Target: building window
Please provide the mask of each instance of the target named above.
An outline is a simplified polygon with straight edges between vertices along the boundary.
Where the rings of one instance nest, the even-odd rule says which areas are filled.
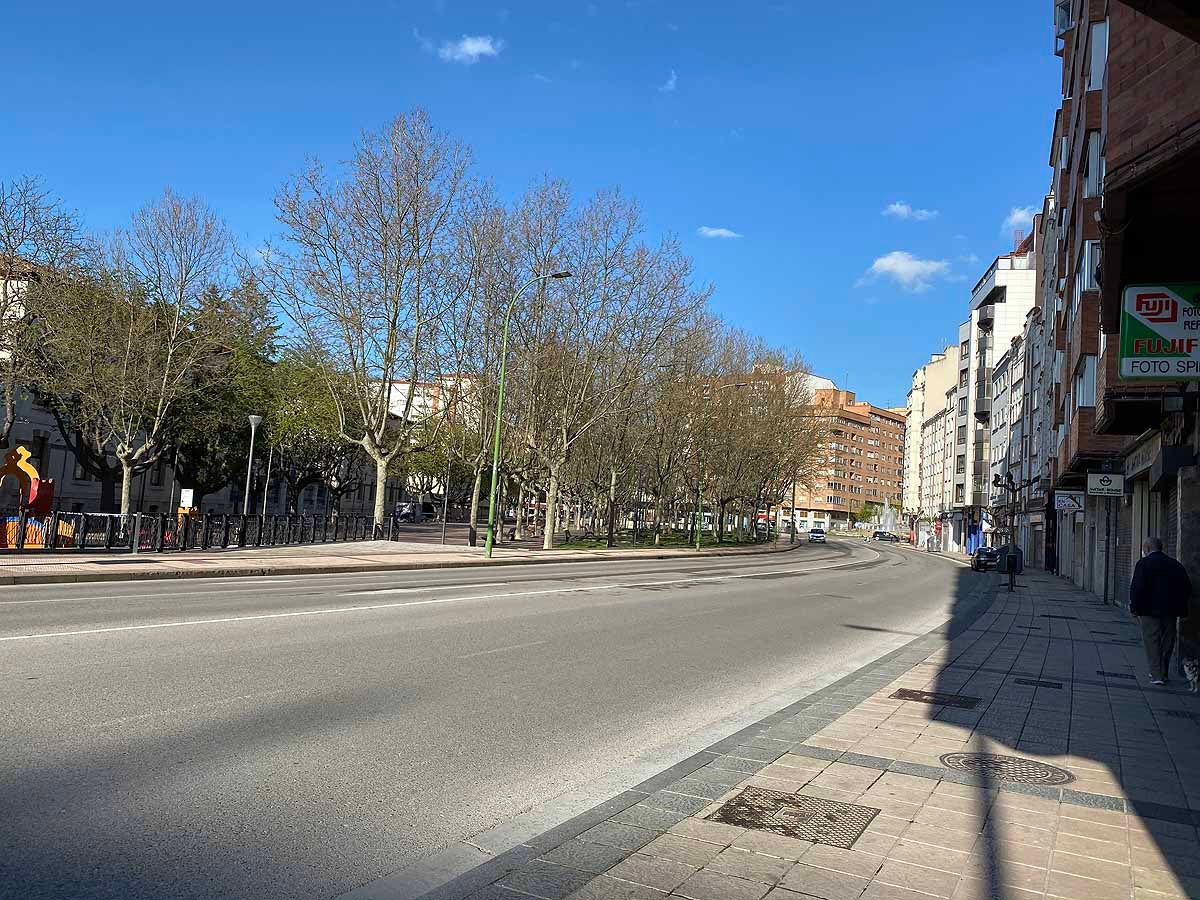
[[[1099,284],[1096,278],[1096,273],[1100,263],[1101,246],[1100,241],[1085,241],[1082,257],[1083,261],[1082,286],[1084,290],[1094,291],[1099,290]]]
[[[957,443],[961,445],[966,444],[967,438],[967,425],[962,425],[957,427]]]
[[[1087,90],[1092,91],[1102,89],[1107,60],[1108,44],[1108,24],[1105,20],[1092,23],[1090,27],[1090,61]]]
[[[48,434],[44,432],[34,431],[32,436],[30,450],[30,462],[43,478],[49,477],[48,440]]]
[[[968,383],[969,372],[965,370],[960,372],[959,383],[959,387],[963,388],[967,387]]]
[[[955,486],[954,493],[954,502],[960,504],[965,503],[965,485],[960,484]]]
[[[1084,197],[1099,197],[1102,189],[1101,180],[1100,133],[1097,129],[1087,133],[1087,146],[1085,162]]]

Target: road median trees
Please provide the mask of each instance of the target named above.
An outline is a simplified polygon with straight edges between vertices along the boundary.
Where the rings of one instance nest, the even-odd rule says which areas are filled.
[[[384,520],[385,486],[389,469],[434,437],[444,409],[427,404],[423,387],[444,382],[447,332],[457,326],[451,317],[459,298],[449,272],[467,196],[470,154],[466,147],[435,129],[425,113],[419,110],[399,116],[380,131],[362,135],[344,171],[332,172],[315,160],[277,193],[276,214],[283,231],[279,245],[264,250],[261,271],[268,291],[292,324],[294,345],[319,352],[346,391],[328,385],[337,410],[342,440],[361,446],[375,466],[374,518],[378,528]]]

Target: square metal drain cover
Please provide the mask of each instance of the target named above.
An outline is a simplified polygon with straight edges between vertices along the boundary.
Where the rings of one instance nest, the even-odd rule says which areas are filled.
[[[824,844],[849,850],[879,813],[878,809],[801,795],[748,787],[709,816],[709,820],[745,828],[767,831],[791,838]]]
[[[1062,682],[1043,680],[1038,679],[1016,678],[1015,683],[1027,686],[1061,689],[1064,686]]]
[[[968,710],[973,709],[979,704],[980,698],[949,693],[934,692],[906,689],[900,689],[890,695],[890,699],[895,699],[941,705]]]

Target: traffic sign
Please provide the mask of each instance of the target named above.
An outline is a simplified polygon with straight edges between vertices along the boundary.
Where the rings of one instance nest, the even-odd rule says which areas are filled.
[[[1084,493],[1079,491],[1061,491],[1055,493],[1055,507],[1056,511],[1076,512],[1084,510]]]
[[[1087,494],[1091,496],[1120,497],[1124,495],[1124,474],[1088,472]]]

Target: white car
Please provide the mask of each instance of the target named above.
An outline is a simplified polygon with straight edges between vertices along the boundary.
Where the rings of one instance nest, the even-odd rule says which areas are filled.
[[[824,529],[820,528],[814,528],[809,530],[808,537],[808,541],[811,543],[817,542],[824,543],[826,542],[826,533]]]

